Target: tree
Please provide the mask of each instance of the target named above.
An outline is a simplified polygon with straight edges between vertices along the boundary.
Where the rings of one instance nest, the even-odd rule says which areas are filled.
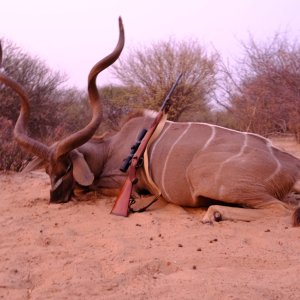
[[[277,33],[270,42],[258,44],[251,36],[247,43],[243,43],[244,56],[242,60],[238,61],[236,69],[234,73],[224,66],[223,70],[226,79],[223,82],[223,90],[227,96],[228,103],[222,103],[237,117],[240,128],[239,129],[256,132],[265,135],[269,135],[273,133],[283,133],[290,130],[299,135],[300,131],[299,121],[300,119],[300,46],[295,42],[290,42],[286,36]]]
[[[187,115],[189,120],[194,121],[199,118],[199,114],[206,114],[209,110],[208,104],[211,96],[215,88],[218,58],[218,54],[208,55],[197,41],[180,42],[170,39],[171,40],[155,43],[150,47],[137,50],[133,50],[125,59],[121,59],[118,64],[114,66],[114,73],[116,76],[127,89],[127,93],[125,99],[127,106],[134,107],[146,107],[152,109],[158,109],[163,99],[171,87],[179,73],[183,72],[183,78],[173,94],[173,103],[168,117],[173,120],[183,120]],[[190,114],[191,110],[195,113]]]
[[[40,59],[31,56],[25,53],[10,41],[4,40],[2,44],[3,50],[3,58],[2,67],[8,76],[16,80],[24,89],[28,93],[30,101],[31,111],[30,123],[29,126],[31,134],[36,137],[42,137],[46,135],[49,129],[56,124],[59,111],[54,104],[61,96],[62,91],[60,87],[66,80],[65,76],[58,72],[51,71]],[[0,85],[1,113],[4,117],[11,120],[15,123],[19,114],[19,100],[17,95],[10,89],[4,85]]]
[[[120,123],[122,116],[126,115],[130,112],[130,108],[126,104],[126,98],[128,94],[126,87],[120,86],[105,86],[100,89],[100,94],[103,100],[104,104],[104,110],[103,117],[104,115],[103,121],[100,127],[100,131],[110,131],[108,130],[118,131],[120,128]]]

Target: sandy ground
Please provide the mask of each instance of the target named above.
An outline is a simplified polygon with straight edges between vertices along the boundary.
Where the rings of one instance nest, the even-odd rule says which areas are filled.
[[[156,207],[144,213],[131,215],[127,218],[118,217],[110,214],[114,199],[104,197],[64,204],[49,204],[49,180],[43,172],[33,172],[28,174],[0,173],[0,299],[162,299],[300,299],[300,228],[291,227],[289,217],[276,218],[272,217],[252,222],[223,222],[213,225],[201,224],[204,209],[186,209],[172,205]]]

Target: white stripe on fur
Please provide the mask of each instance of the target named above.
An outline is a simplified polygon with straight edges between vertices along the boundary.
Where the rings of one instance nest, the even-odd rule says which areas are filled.
[[[175,141],[171,147],[167,155],[163,169],[162,174],[162,180],[161,178],[162,184],[162,192],[166,195],[167,199],[171,199],[166,189],[165,184],[165,178],[166,170],[169,158],[170,158],[171,154],[171,153],[178,142],[180,141],[190,128],[192,123],[189,122],[187,127]]]

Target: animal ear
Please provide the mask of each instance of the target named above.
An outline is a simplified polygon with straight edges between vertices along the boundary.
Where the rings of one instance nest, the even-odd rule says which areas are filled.
[[[21,171],[25,173],[28,172],[44,168],[46,166],[47,162],[42,158],[34,156],[34,157],[25,167],[25,168]]]
[[[70,156],[73,164],[73,174],[75,181],[84,186],[88,186],[92,184],[94,180],[94,175],[91,171],[83,155],[83,154],[76,150],[74,150],[70,152]]]

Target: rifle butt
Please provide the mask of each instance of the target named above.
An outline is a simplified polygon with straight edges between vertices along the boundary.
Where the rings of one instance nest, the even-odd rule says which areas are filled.
[[[132,191],[132,183],[128,177],[127,178],[117,198],[111,211],[111,214],[115,214],[114,215],[127,217],[128,216],[129,204]]]

